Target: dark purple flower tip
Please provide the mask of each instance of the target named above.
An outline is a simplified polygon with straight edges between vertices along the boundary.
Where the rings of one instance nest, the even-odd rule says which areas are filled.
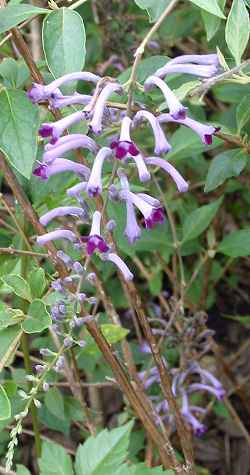
[[[46,124],[44,124],[39,130],[39,135],[44,138],[50,137],[52,135],[53,129],[52,127]]]
[[[52,145],[55,145],[58,140],[58,138],[56,137],[52,137],[50,141],[51,146]]]
[[[116,158],[120,160],[124,158],[125,158],[128,153],[133,156],[135,156],[139,155],[140,152],[139,151],[135,144],[133,142],[125,141],[115,141],[111,143],[111,149],[115,150],[115,154]]]
[[[92,235],[88,237],[83,236],[81,239],[82,242],[87,242],[87,254],[90,256],[97,250],[102,253],[104,253],[108,251],[109,249],[108,245],[102,237],[97,235]]]
[[[194,434],[198,437],[200,437],[207,431],[207,427],[205,425],[201,424],[200,423],[199,427],[198,427],[194,430]]]
[[[164,220],[164,212],[163,208],[157,208],[155,209],[154,209],[149,218],[145,219],[144,220],[145,226],[147,229],[151,229],[155,226],[154,225],[158,223],[163,224]]]
[[[38,177],[42,179],[42,180],[46,180],[48,179],[47,172],[47,165],[43,164],[39,166],[32,172],[33,175]]]
[[[171,113],[171,116],[174,118],[172,119],[179,120],[184,120],[186,117],[186,111],[189,109],[185,107],[182,107],[182,108],[175,112],[176,113]]]
[[[212,135],[208,134],[205,134],[204,137],[206,145],[211,145],[213,140]]]
[[[93,198],[99,196],[101,192],[100,187],[97,186],[95,187],[92,186],[92,187],[88,189],[88,193],[89,197]]]

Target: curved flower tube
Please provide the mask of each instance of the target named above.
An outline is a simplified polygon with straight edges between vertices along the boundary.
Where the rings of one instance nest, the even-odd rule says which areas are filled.
[[[77,163],[67,159],[60,158],[56,158],[53,162],[49,164],[45,163],[41,163],[33,172],[33,175],[37,176],[43,180],[47,180],[51,176],[64,172],[69,172],[69,171],[73,172],[82,177],[86,179],[90,176],[90,169],[84,165]]]
[[[145,161],[147,165],[151,165],[159,167],[169,174],[176,184],[177,187],[179,192],[186,192],[188,189],[189,185],[175,168],[175,167],[165,160],[157,157],[146,157]]]
[[[81,237],[82,242],[83,242],[87,243],[87,248],[86,246],[87,253],[90,257],[97,249],[100,253],[106,253],[109,249],[109,247],[101,235],[101,222],[102,216],[100,212],[99,211],[95,211],[92,218],[92,223],[91,230],[89,236],[85,236]]]
[[[56,159],[60,157],[65,153],[71,150],[74,150],[81,147],[87,149],[93,153],[97,153],[98,147],[94,140],[86,135],[80,134],[71,134],[66,136],[65,136],[58,140],[55,145],[48,144],[45,148],[46,151],[43,155],[43,160],[49,163]]]
[[[56,218],[68,215],[77,216],[84,216],[84,212],[82,208],[70,206],[63,206],[65,207],[61,207],[55,208],[45,214],[41,216],[39,220],[41,224],[45,226],[51,221]]]
[[[108,83],[103,89],[100,94],[96,102],[92,119],[89,125],[90,129],[96,134],[98,135],[101,133],[102,127],[102,122],[105,108],[106,102],[111,94],[115,93],[114,92],[120,93],[124,92],[120,84],[116,83]]]
[[[216,67],[212,65],[201,65],[187,64],[189,63],[183,64],[178,64],[174,63],[170,64],[168,62],[165,66],[156,71],[155,76],[159,77],[159,78],[163,79],[167,76],[165,75],[174,74],[187,74],[197,76],[203,78],[209,78],[215,75],[217,71],[217,67]]]
[[[107,147],[103,147],[98,153],[95,159],[91,172],[87,185],[87,191],[90,197],[98,196],[102,191],[102,179],[101,181],[102,173],[102,169],[105,159],[106,159],[112,154],[112,150],[111,149]]]
[[[179,101],[175,95],[164,81],[158,77],[154,76],[151,76],[145,81],[144,86],[145,91],[149,91],[150,90],[155,86],[157,86],[162,92],[168,105],[170,112],[171,116],[175,119],[184,119],[186,116],[186,112],[187,108],[182,105]]]
[[[171,115],[166,113],[167,114],[161,114],[158,118],[159,122],[162,123],[167,123],[172,122],[180,124],[192,129],[194,132],[198,134],[202,142],[206,145],[211,145],[213,140],[213,136],[221,129],[218,127],[211,126],[209,125],[203,124],[195,120],[188,117],[184,119],[174,119]]]
[[[100,77],[92,73],[88,72],[76,72],[74,73],[70,73],[63,76],[53,81],[49,85],[44,85],[36,83],[33,83],[31,89],[27,93],[28,98],[34,103],[50,99],[55,92],[55,97],[62,95],[58,89],[64,84],[74,81],[88,81],[96,83],[100,78]]]
[[[152,128],[154,136],[155,141],[155,145],[154,152],[158,155],[169,152],[171,150],[171,146],[168,142],[162,129],[157,119],[152,113],[147,111],[141,110],[142,111],[138,111],[134,117],[133,121],[133,125],[135,125],[135,126],[139,123],[144,120],[147,120],[150,124]]]
[[[50,144],[55,144],[66,129],[76,123],[77,123],[86,118],[86,115],[84,111],[78,111],[63,118],[58,121],[51,123],[43,123],[40,129],[39,130],[39,135],[43,137],[44,138],[50,137],[51,135],[51,139]]]
[[[116,265],[116,266],[123,276],[126,281],[130,281],[133,280],[133,275],[130,271],[128,267],[125,263],[117,254],[110,252],[109,252],[103,256],[103,258],[105,261],[109,261]]]
[[[60,229],[53,231],[37,237],[36,241],[39,246],[41,246],[51,241],[65,239],[63,240],[68,240],[72,242],[76,242],[77,240],[76,236],[72,231],[63,229]]]

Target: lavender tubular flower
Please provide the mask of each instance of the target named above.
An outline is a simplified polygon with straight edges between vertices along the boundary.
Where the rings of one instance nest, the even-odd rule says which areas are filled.
[[[207,430],[206,426],[203,425],[199,420],[194,417],[191,411],[191,407],[189,405],[187,393],[183,392],[182,397],[182,407],[181,412],[183,416],[188,423],[192,428],[195,434],[195,435],[200,436]]]
[[[176,169],[168,162],[163,159],[156,157],[149,157],[145,158],[146,165],[151,165],[159,167],[169,174],[176,184],[177,188],[179,192],[186,192],[188,189],[188,184]]]
[[[155,142],[155,146],[154,150],[156,154],[160,155],[161,154],[166,153],[171,150],[171,146],[168,142],[162,129],[156,117],[151,113],[147,111],[141,111],[137,112],[133,120],[133,124],[136,126],[137,124],[143,120],[147,120],[150,124],[152,128],[154,135]]]
[[[78,197],[82,191],[86,191],[87,186],[87,182],[82,182],[73,186],[67,190],[67,195],[71,197]]]
[[[54,231],[53,231],[40,236],[38,236],[36,241],[39,246],[42,246],[51,241],[65,239],[75,243],[77,239],[75,234],[72,231],[63,229],[59,229]]]
[[[173,64],[166,63],[168,64],[156,71],[155,76],[159,77],[159,78],[163,79],[167,76],[165,75],[174,74],[188,74],[196,76],[203,78],[209,78],[215,75],[217,71],[217,67],[216,67],[212,65],[204,65],[184,64],[180,64],[172,63]]]
[[[76,92],[72,95],[68,96],[62,96],[54,98],[55,99],[51,98],[50,101],[51,106],[55,109],[61,109],[67,106],[78,104],[82,105],[86,105],[90,103],[92,96],[83,94],[80,94]]]
[[[131,141],[130,133],[130,129],[132,124],[132,120],[129,117],[125,116],[122,121],[121,124],[121,128],[119,141],[114,141],[111,143],[111,147],[115,152],[115,157],[119,160],[126,158],[128,154],[133,157],[137,156],[140,153],[138,149],[135,144]]]
[[[82,241],[87,243],[87,253],[90,257],[97,250],[101,253],[106,253],[109,249],[109,248],[107,244],[101,235],[101,221],[102,217],[100,212],[99,211],[95,211],[93,215],[92,222],[91,230],[89,236],[85,237],[84,235],[81,239]]]
[[[111,262],[116,265],[116,266],[122,274],[124,278],[126,281],[130,281],[133,280],[133,275],[130,271],[128,267],[125,263],[118,255],[114,253],[109,252],[103,256],[103,259]]]
[[[84,165],[77,163],[67,159],[60,158],[56,158],[53,162],[49,164],[45,163],[41,163],[33,172],[33,175],[37,176],[43,180],[47,180],[51,176],[64,172],[73,172],[78,175],[87,179],[90,174],[90,169]]]
[[[190,385],[188,389],[188,392],[205,391],[214,395],[218,400],[222,400],[224,398],[225,394],[225,390],[224,390],[221,385],[220,388],[216,388],[213,386],[208,385],[201,383],[194,383]]]
[[[212,65],[218,67],[219,65],[219,59],[217,54],[213,53],[212,54],[200,55],[199,54],[193,55],[184,55],[178,56],[170,60],[167,64],[179,64],[192,63],[202,65]]]
[[[121,85],[117,83],[108,83],[103,89],[100,94],[97,100],[95,105],[93,117],[90,123],[90,127],[93,132],[97,135],[101,133],[103,116],[106,102],[111,94],[115,92],[120,93],[123,91]]]
[[[75,123],[79,122],[84,119],[85,119],[86,115],[83,111],[79,111],[69,115],[58,121],[53,123],[43,123],[40,129],[39,130],[39,134],[44,138],[50,137],[51,135],[51,144],[55,144],[59,138],[63,133],[66,129]]]
[[[163,80],[158,77],[154,76],[151,76],[145,81],[144,86],[145,91],[149,91],[150,90],[155,86],[157,86],[162,92],[168,105],[170,112],[171,116],[175,119],[184,119],[186,116],[186,112],[187,108],[182,105],[179,101],[175,95]]]
[[[87,191],[90,197],[98,196],[102,191],[102,183],[101,179],[102,175],[102,169],[104,161],[112,154],[112,150],[111,149],[107,147],[103,147],[98,153],[95,159],[89,179],[87,185]]]
[[[155,207],[151,206],[148,202],[144,200],[139,196],[127,190],[122,190],[120,193],[120,198],[123,200],[127,201],[127,200],[134,204],[140,211],[143,215],[146,228],[152,228],[155,224],[160,223],[162,224],[164,220],[164,213],[161,207]]]
[[[65,153],[71,150],[74,150],[78,148],[85,148],[92,152],[92,153],[96,153],[98,148],[94,140],[86,135],[78,134],[73,134],[63,137],[57,141],[55,145],[50,145],[45,147],[45,152],[43,155],[43,160],[49,163],[56,159],[61,157]]]
[[[188,117],[184,119],[175,119],[169,114],[161,114],[158,118],[159,122],[161,123],[165,123],[172,122],[180,124],[192,129],[194,132],[198,134],[201,139],[202,142],[206,145],[211,145],[212,143],[213,135],[221,129],[216,127],[203,124],[195,120]]]
[[[128,199],[126,202],[126,226],[124,232],[124,233],[127,238],[129,243],[132,244],[141,237],[141,230],[137,222],[136,217],[136,216],[133,204]]]
[[[52,210],[41,216],[39,220],[41,224],[45,226],[52,220],[56,218],[68,215],[77,216],[83,216],[84,214],[83,209],[78,207],[68,206],[64,206],[66,207],[59,207]]]
[[[69,82],[81,80],[84,81],[88,81],[96,83],[100,78],[100,77],[92,73],[88,72],[76,72],[74,73],[70,73],[63,76],[53,81],[48,85],[42,85],[37,83],[33,83],[32,88],[28,91],[27,95],[30,100],[34,103],[47,100],[53,96],[53,93],[55,93],[55,98],[58,94],[59,98],[61,95],[60,91],[56,91],[63,85]]]
[[[145,161],[145,160],[141,154],[139,154],[137,155],[132,157],[135,162],[137,168],[140,181],[144,183],[150,180],[151,176],[146,166]]]

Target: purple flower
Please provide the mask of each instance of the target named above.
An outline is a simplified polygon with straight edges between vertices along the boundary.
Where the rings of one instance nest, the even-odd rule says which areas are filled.
[[[84,212],[82,208],[70,206],[63,206],[65,207],[61,207],[55,208],[48,212],[42,216],[41,216],[39,220],[41,224],[45,226],[52,220],[56,218],[61,217],[66,215],[79,216],[83,216]]]
[[[186,192],[188,189],[188,184],[176,169],[168,162],[163,159],[156,157],[149,157],[145,158],[146,165],[151,165],[159,167],[169,174],[175,182],[179,192]]]
[[[216,388],[207,384],[199,383],[194,383],[188,386],[188,392],[192,393],[193,392],[205,391],[212,394],[213,395],[219,400],[223,400],[223,399],[225,395],[225,391],[221,386],[217,388]]]
[[[192,428],[195,435],[200,436],[207,430],[206,426],[201,423],[192,413],[191,411],[191,407],[189,405],[187,393],[183,392],[182,397],[182,405],[181,412],[183,416],[187,422]]]
[[[71,197],[79,197],[81,192],[84,191],[86,191],[87,186],[87,182],[82,182],[73,186],[67,190],[67,195]]]
[[[151,350],[150,346],[146,340],[145,340],[141,343],[140,347],[140,351],[143,353],[151,354],[152,353]]]
[[[115,92],[120,93],[122,93],[123,90],[120,84],[116,83],[108,83],[103,89],[100,94],[96,102],[92,119],[90,123],[90,127],[92,131],[96,134],[100,134],[102,129],[102,123],[104,111],[106,103],[106,102],[111,94]]]
[[[129,243],[132,244],[141,237],[141,230],[137,222],[134,207],[131,201],[127,200],[126,201],[126,226],[124,232],[124,233],[127,238]]]
[[[127,116],[123,118],[121,125],[121,129],[119,141],[114,141],[111,143],[111,147],[115,152],[115,157],[120,160],[121,160],[127,157],[128,155],[134,157],[140,154],[140,152],[136,146],[131,140],[130,133],[130,129],[132,124],[132,120],[128,117]]]
[[[49,144],[45,145],[45,152],[43,155],[43,160],[48,163],[60,157],[65,153],[72,150],[79,148],[85,148],[89,150],[93,153],[97,152],[98,148],[94,140],[86,135],[80,134],[72,134],[62,137],[57,141],[55,145]]]
[[[76,242],[77,239],[75,234],[72,231],[64,229],[60,229],[53,231],[37,237],[37,244],[40,246],[44,245],[49,242],[55,240],[64,239],[68,240],[72,242]]]
[[[148,200],[143,199],[140,195],[133,193],[128,190],[122,190],[120,193],[120,199],[130,202],[138,208],[143,215],[144,219],[145,227],[151,229],[154,225],[158,223],[162,224],[164,221],[164,212],[161,206],[156,207],[149,203]]]
[[[55,144],[59,138],[63,133],[66,129],[75,123],[80,122],[80,121],[85,119],[86,115],[84,111],[80,111],[69,115],[58,121],[53,123],[43,123],[40,129],[39,128],[39,133],[43,138],[52,137],[51,140],[51,144]]]
[[[88,178],[90,174],[89,168],[84,165],[66,159],[60,158],[56,158],[53,162],[49,164],[45,163],[41,163],[33,172],[33,175],[37,176],[43,180],[47,180],[51,176],[64,172],[68,172],[71,171],[84,178]]]
[[[155,146],[154,150],[157,155],[161,154],[166,153],[171,150],[171,146],[168,142],[162,129],[156,117],[151,113],[147,111],[142,110],[138,112],[137,112],[133,120],[133,124],[136,126],[138,123],[144,120],[147,120],[150,124],[152,128],[154,134],[155,142]]]
[[[172,122],[180,124],[190,128],[196,133],[200,136],[202,142],[206,145],[211,145],[212,143],[213,135],[220,130],[219,126],[218,128],[204,124],[201,123],[195,120],[188,117],[184,119],[175,119],[169,114],[161,114],[158,118],[159,122],[161,123],[165,123]]]
[[[76,81],[80,80],[93,82],[96,83],[100,78],[100,77],[89,72],[76,72],[74,73],[70,73],[63,76],[53,81],[48,85],[42,85],[37,83],[33,83],[32,88],[28,91],[27,95],[30,100],[34,103],[40,102],[41,101],[45,101],[51,98],[55,93],[54,97],[61,96],[61,92],[57,89],[64,84],[72,81]]]
[[[162,92],[164,96],[170,111],[171,116],[175,119],[184,119],[186,116],[186,112],[187,108],[182,105],[179,101],[175,95],[163,80],[155,76],[152,76],[148,77],[144,84],[144,88],[146,92],[147,91],[151,90],[154,86],[160,87],[159,88]]]
[[[81,240],[87,244],[87,253],[90,257],[97,249],[100,253],[106,253],[109,249],[108,245],[102,237],[101,234],[101,222],[102,216],[100,212],[99,211],[95,211],[93,215],[92,222],[91,230],[89,236],[85,236],[81,237]]]
[[[214,54],[198,55],[200,54],[192,55],[184,55],[178,56],[170,60],[167,64],[181,64],[190,63],[202,65],[212,65],[218,67],[219,65],[219,59],[217,54],[213,53]]]
[[[116,265],[116,266],[122,274],[124,279],[127,281],[131,281],[133,279],[133,275],[130,271],[128,267],[122,259],[116,254],[111,252],[107,252],[104,256],[103,254],[103,258],[105,261],[109,261]]]
[[[174,74],[178,74],[178,73],[194,75],[200,77],[205,78],[209,78],[215,75],[217,71],[217,67],[216,67],[212,65],[203,65],[185,64],[167,63],[165,66],[156,71],[155,76],[159,77],[159,78],[163,79],[167,76],[165,75]]]
[[[152,367],[151,369],[146,371],[142,371],[138,373],[139,378],[140,378],[144,385],[144,388],[147,389],[153,384],[156,382],[158,383],[160,382],[160,378],[159,373],[157,367]]]
[[[72,95],[68,96],[62,96],[64,95],[54,98],[56,99],[50,99],[50,103],[52,107],[56,109],[60,109],[70,105],[78,104],[85,105],[89,104],[92,98],[92,96],[88,95],[80,94],[76,92]]]
[[[90,197],[98,196],[102,191],[102,179],[101,181],[102,173],[102,169],[104,161],[112,154],[112,150],[111,149],[107,147],[103,147],[98,153],[95,159],[91,172],[87,185],[87,191]]]

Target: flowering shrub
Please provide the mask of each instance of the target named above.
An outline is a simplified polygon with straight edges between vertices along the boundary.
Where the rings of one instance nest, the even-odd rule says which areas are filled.
[[[235,258],[250,255],[250,236],[248,227],[229,232],[223,217],[222,196],[241,190],[247,203],[249,199],[239,180],[242,169],[247,168],[248,138],[248,107],[243,99],[237,107],[231,96],[249,90],[248,61],[241,62],[249,36],[249,15],[244,0],[234,0],[230,6],[216,0],[207,6],[202,0],[191,0],[187,8],[178,0],[155,2],[136,0],[134,6],[111,6],[118,23],[124,7],[134,14],[146,10],[152,23],[147,33],[140,29],[130,68],[127,60],[105,53],[99,57],[93,42],[100,36],[102,6],[80,0],[66,9],[51,3],[50,10],[25,4],[3,4],[0,13],[0,34],[10,33],[0,43],[3,48],[11,46],[19,59],[7,58],[0,64],[1,88],[1,164],[4,182],[2,198],[3,210],[3,267],[1,275],[3,301],[0,314],[1,367],[3,371],[0,416],[4,436],[1,456],[5,457],[7,473],[11,473],[14,463],[25,460],[19,448],[27,432],[26,421],[31,417],[37,463],[28,460],[26,466],[17,464],[17,473],[64,474],[107,475],[112,469],[115,474],[203,474],[194,453],[195,437],[209,436],[210,425],[209,412],[235,413],[230,401],[230,384],[234,379],[214,338],[215,333],[207,324],[208,314],[216,302],[215,287]],[[190,45],[180,42],[171,22],[189,19],[191,26],[179,34],[182,39],[192,32],[201,13],[208,39],[216,42],[208,54],[203,29]],[[20,30],[24,20],[40,29],[39,17],[44,14],[41,52],[35,58],[36,48],[31,41],[31,52]],[[87,56],[87,67],[96,72],[83,71],[86,52],[83,17],[91,14],[93,58]],[[208,354],[220,356],[222,371],[207,362]],[[164,46],[164,26],[173,36],[172,45]],[[170,56],[142,55],[156,47]],[[221,21],[226,18],[225,45],[219,49],[219,36],[225,33]],[[246,430],[237,414],[235,418],[246,438]],[[105,399],[110,398],[111,410],[102,408]],[[235,37],[234,28],[240,21],[243,27]],[[225,47],[234,59],[226,60],[223,54]],[[133,452],[132,446],[137,433],[139,443]],[[52,434],[63,433],[62,443]],[[116,410],[114,399],[118,392],[120,399]],[[41,432],[46,429],[52,431],[51,438]],[[195,193],[205,183],[205,191]],[[221,207],[222,223],[217,217]],[[43,53],[47,65],[40,62]],[[5,195],[11,190],[11,200]]]

